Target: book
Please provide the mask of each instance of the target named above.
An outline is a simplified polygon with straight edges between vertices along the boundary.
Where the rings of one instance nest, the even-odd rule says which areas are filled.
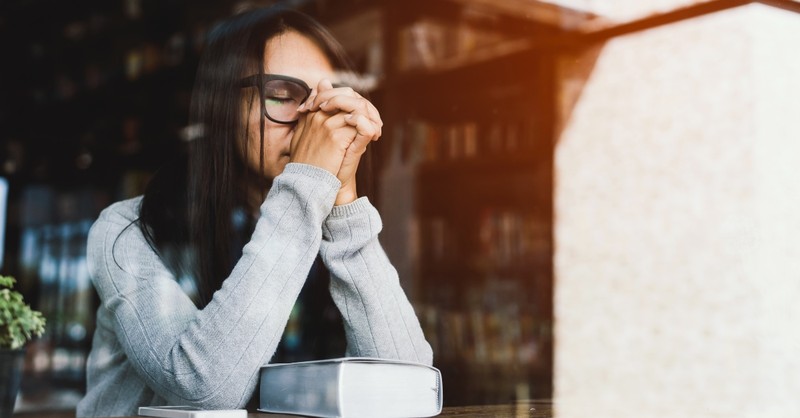
[[[413,362],[373,358],[344,357],[335,359],[266,365],[260,369],[260,404],[259,411],[336,418],[361,418],[428,417],[438,415],[442,408],[442,381],[440,371],[433,367]]]
[[[137,415],[144,416],[166,418],[247,418],[247,411],[244,409],[222,410],[202,410],[204,409],[188,406],[154,406],[150,407],[139,407]]]

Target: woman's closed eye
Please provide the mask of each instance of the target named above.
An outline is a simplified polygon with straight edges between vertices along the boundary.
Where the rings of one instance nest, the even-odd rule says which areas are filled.
[[[297,100],[291,97],[270,96],[265,98],[265,104],[269,106],[284,105],[297,104],[298,106]]]

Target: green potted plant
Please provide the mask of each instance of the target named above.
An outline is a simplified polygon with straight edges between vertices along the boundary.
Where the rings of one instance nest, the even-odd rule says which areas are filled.
[[[45,319],[41,313],[32,309],[24,302],[23,297],[19,292],[12,290],[13,286],[16,281],[12,276],[0,276],[0,418],[6,418],[11,417],[19,388],[20,384],[24,354],[24,345],[35,336],[41,336],[45,328]]]

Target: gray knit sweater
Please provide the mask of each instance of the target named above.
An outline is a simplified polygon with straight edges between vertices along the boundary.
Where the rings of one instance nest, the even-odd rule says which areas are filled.
[[[260,217],[253,233],[233,271],[205,308],[199,310],[149,245],[136,224],[141,197],[119,202],[104,210],[89,233],[88,260],[93,283],[101,299],[93,343],[87,366],[87,394],[78,405],[77,417],[135,415],[139,405],[193,405],[207,409],[242,408],[253,394],[260,367],[270,361],[315,257],[319,254],[331,273],[330,292],[343,317],[348,346],[346,355],[393,358],[432,364],[432,350],[423,335],[420,325],[392,267],[377,239],[382,226],[379,215],[365,197],[343,206],[332,206],[341,183],[327,171],[312,166],[292,163],[276,179],[260,210]]]

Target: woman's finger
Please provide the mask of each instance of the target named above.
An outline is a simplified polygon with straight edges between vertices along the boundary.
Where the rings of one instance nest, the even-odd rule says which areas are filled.
[[[328,101],[335,96],[344,96],[356,98],[360,97],[352,88],[346,87],[333,87],[329,80],[323,79],[318,86],[319,93],[313,98],[310,96],[306,101],[307,105],[303,108],[307,111],[314,111],[319,110],[319,105]]]
[[[356,127],[356,135],[348,150],[353,150],[359,153],[359,154],[364,152],[368,143],[371,141],[376,141],[380,136],[379,131],[373,122],[365,116],[360,114],[346,115],[343,120],[351,126]]]
[[[360,94],[358,92],[354,91],[355,96],[365,101],[368,114],[368,116],[373,122],[377,124],[379,129],[382,129],[383,123],[379,112],[375,106],[369,100],[365,98]]]
[[[366,116],[375,126],[378,131],[378,136],[381,135],[383,123],[377,110],[370,102],[365,99],[346,96],[335,96],[329,100],[320,104],[319,109],[328,112],[336,112],[338,111],[353,114],[360,114]]]
[[[325,92],[333,88],[332,84],[329,80],[325,79],[321,79],[318,83],[316,87],[313,87],[309,95],[303,103],[301,103],[297,110],[297,111],[301,113],[305,113],[311,111],[316,111],[316,105],[320,103],[319,96]]]
[[[330,113],[334,112],[355,113],[365,114],[365,116],[369,116],[367,101],[363,99],[350,96],[341,95],[337,95],[319,104],[318,109]]]
[[[331,90],[334,90],[333,86],[330,80],[324,78],[319,81],[317,88],[317,94],[313,97],[310,96],[307,100],[308,104],[306,107],[309,111],[314,111],[318,110],[318,104],[324,101],[329,97]]]

